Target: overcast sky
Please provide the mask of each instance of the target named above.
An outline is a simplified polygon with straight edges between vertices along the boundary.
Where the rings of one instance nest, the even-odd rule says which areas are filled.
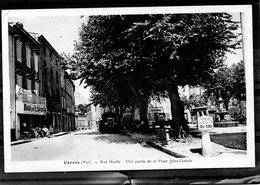
[[[29,32],[35,32],[43,35],[56,50],[59,53],[65,52],[66,53],[73,52],[74,45],[74,41],[79,39],[78,38],[79,29],[82,23],[87,21],[87,17],[75,16],[49,16],[51,17],[46,16],[42,17],[36,16],[28,16],[24,17],[9,17],[8,22],[20,22],[24,25],[24,29]],[[88,89],[84,89],[83,86],[79,86],[79,80],[75,82],[76,89],[75,92],[75,104],[85,103],[89,103],[89,93]],[[229,65],[233,63],[239,62],[242,58],[242,50],[236,50],[236,54],[227,54],[227,62]],[[235,14],[235,18],[237,19],[239,18],[239,14]]]

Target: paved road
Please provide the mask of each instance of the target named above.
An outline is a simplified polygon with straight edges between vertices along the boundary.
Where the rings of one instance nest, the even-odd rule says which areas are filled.
[[[97,131],[82,130],[70,134],[57,137],[49,138],[41,138],[31,142],[12,146],[11,148],[12,160],[17,161],[29,161],[54,160],[93,159],[134,159],[146,159],[163,158],[167,158],[172,157],[167,154],[145,145],[140,144],[128,136],[117,134],[101,134]]]

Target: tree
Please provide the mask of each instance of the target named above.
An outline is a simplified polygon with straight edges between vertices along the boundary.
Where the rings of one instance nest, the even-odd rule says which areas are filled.
[[[90,16],[88,20],[87,24],[83,24],[80,33],[80,39],[76,44],[74,56],[77,62],[76,69],[78,77],[82,78],[83,83],[94,87],[99,93],[101,88],[107,88],[118,87],[119,80],[122,88],[130,89],[129,94],[130,100],[134,94],[135,99],[139,104],[141,115],[141,119],[146,120],[149,97],[153,94],[162,95],[166,95],[170,98],[172,116],[173,120],[172,127],[176,128],[178,133],[182,126],[185,127],[184,108],[178,92],[178,86],[190,85],[194,86],[206,82],[214,71],[223,64],[225,53],[236,47],[238,43],[232,41],[238,36],[232,31],[237,29],[238,24],[232,21],[232,17],[229,14],[223,13],[204,14],[144,15],[124,15],[102,16]]]
[[[236,64],[232,64],[232,67],[224,66],[220,68],[213,74],[210,82],[206,84],[205,88],[207,89],[205,93],[205,94],[208,98],[212,98],[214,101],[218,101],[220,98],[223,100],[226,110],[228,110],[228,104],[231,98],[235,98],[239,100],[239,101],[244,100],[245,100],[246,87],[245,86],[245,78],[244,63],[245,62],[241,61],[240,62]]]
[[[232,95],[234,80],[232,76],[232,69],[226,66],[222,66],[224,67],[219,68],[213,75],[211,83],[208,83],[206,89],[207,87],[207,91],[204,93],[207,94],[209,96],[213,97],[214,101],[216,102],[221,99],[223,100],[226,110],[228,110],[228,103]]]
[[[132,46],[134,52],[131,53],[132,58],[140,56],[145,60],[151,71],[150,79],[153,79],[154,84],[153,89],[155,93],[168,94],[171,104],[171,109],[173,121],[173,127],[177,129],[176,133],[180,133],[181,127],[187,128],[185,123],[183,103],[180,99],[178,91],[178,86],[190,85],[193,86],[207,82],[214,70],[221,66],[225,58],[225,54],[238,46],[239,42],[234,42],[238,36],[232,31],[237,29],[238,24],[232,21],[231,15],[223,13],[212,14],[156,15],[152,15],[142,22],[134,23],[128,31],[129,42],[133,41]]]
[[[139,57],[133,58],[128,54],[132,52],[128,50],[127,43],[124,32],[129,23],[133,21],[127,21],[121,16],[90,16],[87,24],[83,24],[81,29],[79,42],[75,45],[75,53],[70,61],[76,62],[77,66],[74,70],[75,78],[82,78],[82,82],[93,87],[92,100],[99,104],[106,106],[120,107],[121,113],[125,110],[126,107],[134,107],[135,103],[140,109],[140,117],[142,120],[146,120],[147,110],[149,97],[151,94],[151,81],[148,77],[149,71],[146,70],[145,61],[139,62]]]
[[[246,100],[246,91],[245,74],[245,70],[244,61],[240,61],[239,63],[235,64],[232,65],[231,68],[233,76],[234,81],[232,94],[234,98],[238,99],[239,101]]]
[[[194,107],[192,106],[197,107],[207,106],[207,100],[205,96],[204,95],[194,96],[196,95],[191,95],[188,99],[186,96],[182,96],[181,99],[181,100],[184,104],[185,107],[188,108],[188,109]]]

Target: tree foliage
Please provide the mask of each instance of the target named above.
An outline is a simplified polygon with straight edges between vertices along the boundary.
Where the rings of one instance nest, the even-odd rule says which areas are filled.
[[[198,107],[207,106],[207,97],[203,95],[197,95],[199,96],[191,95],[189,98],[185,96],[183,96],[181,97],[181,101],[183,101],[185,107],[189,109],[194,107]]]
[[[246,89],[245,82],[245,72],[244,63],[245,62],[241,61],[240,62],[236,64],[232,64],[232,67],[224,66],[220,68],[213,74],[211,82],[206,85],[207,92],[206,90],[205,94],[207,97],[213,99],[211,100],[217,102],[220,98],[223,99],[226,109],[228,109],[228,103],[231,98],[235,98],[239,100],[239,101],[244,100],[245,100]]]
[[[171,101],[171,108],[174,124],[180,126],[184,123],[183,106],[178,93],[178,85],[196,85],[207,81],[214,71],[216,69],[221,66],[225,58],[225,53],[236,47],[239,44],[233,40],[238,36],[232,31],[237,30],[238,24],[232,21],[232,16],[225,13],[206,13],[204,14],[164,14],[142,15],[120,15],[98,16],[90,16],[87,23],[82,25],[80,32],[80,38],[75,47],[75,52],[72,58],[75,78],[82,78],[82,83],[93,87],[93,100],[99,103],[105,103],[109,102],[113,105],[123,105],[128,106],[129,102],[139,103],[141,114],[145,120],[147,110],[148,100],[151,95],[168,95]]]

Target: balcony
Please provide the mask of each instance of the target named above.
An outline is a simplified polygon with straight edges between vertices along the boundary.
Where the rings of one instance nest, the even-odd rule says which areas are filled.
[[[37,104],[41,104],[46,106],[46,98],[44,97],[38,96],[40,95],[36,94],[38,93],[31,90],[26,90],[22,88],[17,85],[16,86],[16,99],[17,101],[21,101],[25,103]]]
[[[40,104],[42,104],[46,105],[46,99],[47,98],[43,97],[37,95],[31,94],[16,94],[17,100],[20,101],[24,102],[25,103]]]
[[[25,76],[27,78],[31,80],[34,80],[39,81],[38,76],[39,76],[38,72],[37,72],[32,68],[28,67],[27,65],[16,60],[15,67],[16,65],[16,73],[21,76]]]
[[[16,89],[16,113],[22,114],[37,115],[46,115],[47,112],[46,99],[45,97],[42,97],[38,95],[33,91],[29,90],[25,90],[20,87],[17,84]]]

